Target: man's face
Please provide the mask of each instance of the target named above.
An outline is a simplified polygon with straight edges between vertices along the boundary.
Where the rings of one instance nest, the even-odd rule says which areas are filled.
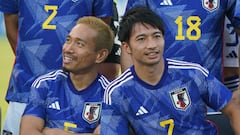
[[[97,34],[97,32],[86,24],[79,24],[74,27],[73,28],[67,37],[64,45],[62,50],[63,62],[63,69],[75,73],[79,73],[89,71],[95,66],[96,59],[97,57],[97,53],[95,50],[95,38]]]
[[[152,27],[151,25],[139,23],[136,23],[133,28],[131,33],[130,38],[128,50],[129,53],[132,54],[132,58],[135,63],[136,64],[147,65],[151,65],[158,64],[163,56],[164,42],[164,37],[161,31],[157,28]]]

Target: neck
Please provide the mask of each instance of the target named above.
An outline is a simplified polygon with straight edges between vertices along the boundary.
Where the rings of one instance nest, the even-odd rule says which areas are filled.
[[[86,88],[97,78],[98,72],[96,71],[91,71],[91,72],[79,74],[70,73],[70,78],[75,88],[79,91],[80,91]]]
[[[153,65],[148,66],[148,65],[143,66],[135,65],[135,68],[134,66],[137,76],[138,74],[139,78],[148,83],[152,85],[155,85],[160,81],[164,71],[164,60],[162,59],[159,63],[153,66]]]

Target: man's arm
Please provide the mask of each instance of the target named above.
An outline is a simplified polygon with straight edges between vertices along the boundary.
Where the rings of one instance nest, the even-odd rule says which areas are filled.
[[[20,129],[20,135],[45,135],[42,133],[44,126],[44,120],[38,117],[28,115],[24,115],[21,120]]]
[[[231,101],[221,110],[223,114],[227,116],[229,119],[232,127],[235,133],[235,135],[240,135],[240,127],[239,129],[240,121],[240,98],[239,100],[240,95],[240,91],[235,91],[233,94]]]
[[[17,41],[18,27],[18,14],[10,14],[4,13],[4,18],[5,22],[6,32],[7,37],[12,49],[13,53],[16,54]]]
[[[99,126],[95,129],[94,133],[75,133],[75,134],[62,130],[64,129],[54,128],[50,128],[44,127],[44,120],[38,117],[28,115],[24,115],[22,118],[20,128],[20,135],[100,135],[100,130],[99,132],[100,126]]]
[[[44,128],[43,133],[45,135],[100,135],[100,130],[99,132],[100,128],[100,124],[95,130],[93,133],[74,133],[74,134],[63,130],[58,128]]]

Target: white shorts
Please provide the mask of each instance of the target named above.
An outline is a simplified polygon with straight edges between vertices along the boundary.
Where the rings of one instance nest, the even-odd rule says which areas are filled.
[[[224,36],[223,52],[224,66],[225,67],[239,67],[239,51],[238,51],[240,43],[240,38],[234,30],[234,28],[231,24],[229,20],[226,17],[225,21]]]
[[[26,106],[26,103],[10,102],[9,103],[7,113],[5,119],[4,125],[3,128],[2,135],[19,135],[19,131],[21,118],[23,113]]]

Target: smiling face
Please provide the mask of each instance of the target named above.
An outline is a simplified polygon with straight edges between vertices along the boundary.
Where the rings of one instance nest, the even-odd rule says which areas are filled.
[[[97,63],[98,52],[96,51],[95,40],[96,35],[97,37],[97,32],[92,28],[85,24],[77,24],[71,31],[67,37],[64,45],[62,51],[63,61],[63,65],[62,65],[64,70],[69,71],[73,73],[79,73],[84,72],[91,71],[91,69],[95,68],[95,64]]]
[[[129,44],[127,50],[132,56],[133,62],[138,65],[144,66],[149,65],[154,65],[158,64],[161,60],[163,56],[164,44],[164,37],[161,31],[157,28],[152,27],[151,25],[139,23],[136,23],[133,28],[130,37]]]

